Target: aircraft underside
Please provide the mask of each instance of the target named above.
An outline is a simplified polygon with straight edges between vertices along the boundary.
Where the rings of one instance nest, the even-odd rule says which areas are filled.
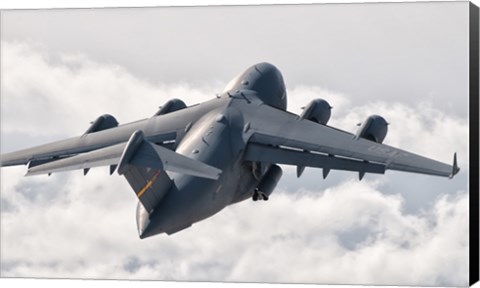
[[[111,174],[115,172],[126,178],[139,201],[137,212],[137,222],[140,239],[162,233],[173,234],[217,213],[227,206],[250,198],[256,201],[269,199],[282,175],[281,165],[291,165],[297,167],[297,177],[301,177],[305,167],[320,168],[325,179],[332,169],[357,172],[360,180],[368,173],[383,174],[387,170],[392,170],[433,175],[451,178],[459,172],[455,153],[451,165],[384,144],[388,130],[388,122],[379,115],[371,115],[361,124],[356,133],[347,132],[327,125],[331,115],[331,106],[324,99],[315,99],[306,105],[302,114],[298,115],[288,112],[286,90],[282,75],[276,67],[267,63],[259,63],[247,69],[232,80],[221,94],[209,101],[190,106],[178,99],[170,100],[148,119],[120,125],[113,116],[106,114],[97,118],[81,136],[1,155],[1,166],[28,165],[27,175],[47,174],[80,169],[86,176],[93,167],[108,166]]]

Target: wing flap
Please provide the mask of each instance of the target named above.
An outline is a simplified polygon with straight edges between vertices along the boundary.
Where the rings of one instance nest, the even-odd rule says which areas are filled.
[[[312,167],[325,169],[354,171],[368,173],[384,174],[385,170],[385,165],[366,162],[357,160],[340,158],[333,156],[329,156],[303,151],[282,148],[262,145],[252,143],[248,145],[244,159],[250,161],[258,161],[272,163],[291,165],[298,165],[306,167]]]
[[[99,149],[89,152],[58,160],[48,162],[43,164],[32,166],[28,169],[26,176],[29,176],[43,174],[48,174],[63,171],[68,171],[80,169],[86,169],[96,167],[113,165],[117,164],[124,149],[126,142],[108,147]]]

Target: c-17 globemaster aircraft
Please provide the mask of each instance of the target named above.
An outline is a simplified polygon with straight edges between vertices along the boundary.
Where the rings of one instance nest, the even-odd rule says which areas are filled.
[[[226,206],[251,198],[255,201],[268,199],[283,174],[278,164],[297,166],[297,176],[300,177],[305,167],[322,168],[324,179],[332,169],[354,171],[358,172],[360,181],[366,173],[384,174],[387,169],[448,177],[452,177],[459,171],[455,153],[452,166],[383,144],[387,131],[388,123],[379,115],[368,116],[355,135],[326,125],[331,115],[331,107],[325,100],[317,99],[310,102],[300,116],[286,111],[287,103],[286,89],[282,75],[276,67],[267,63],[260,63],[249,68],[231,81],[223,93],[212,100],[187,107],[183,101],[176,99],[170,100],[148,119],[121,125],[110,115],[103,115],[96,119],[82,136],[1,155],[1,166],[27,164],[28,170],[27,175],[45,174],[82,168],[85,176],[91,167],[110,166],[110,174],[116,172],[125,177],[139,199],[136,215],[139,235],[141,239],[161,233],[173,234],[219,212]]]

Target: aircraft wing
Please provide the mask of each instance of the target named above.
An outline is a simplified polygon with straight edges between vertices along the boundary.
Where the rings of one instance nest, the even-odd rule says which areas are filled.
[[[48,159],[45,163],[30,161],[27,175],[49,174],[55,172],[82,169],[84,169],[85,175],[91,167],[107,166],[111,167],[111,174],[117,168],[118,173],[122,175],[127,169],[128,165],[158,169],[163,170],[212,179],[217,179],[222,171],[197,160],[192,159],[144,139],[143,132],[137,130],[131,136],[128,142],[125,142],[66,157],[59,159]]]
[[[245,154],[245,160],[272,163],[323,168],[325,178],[325,172],[334,169],[356,171],[360,172],[360,179],[366,173],[379,173],[383,174],[385,170],[394,170],[449,177],[453,177],[459,170],[456,161],[456,154],[452,166],[409,152],[383,144],[364,139],[343,131],[307,120],[301,118],[297,115],[261,104],[250,116],[250,122],[246,124],[244,137],[248,144]]]
[[[28,166],[28,170],[26,176],[55,173],[53,172],[67,171],[79,169],[84,169],[86,174],[90,168],[104,166],[116,165],[120,159],[120,157],[127,142],[118,144],[84,153],[73,156],[51,161],[41,164],[37,164],[31,161]]]

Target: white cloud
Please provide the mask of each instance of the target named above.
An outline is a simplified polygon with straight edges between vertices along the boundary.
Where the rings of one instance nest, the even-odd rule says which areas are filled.
[[[311,100],[319,98],[326,100],[333,108],[332,115],[338,111],[344,111],[346,107],[350,106],[350,102],[348,98],[340,93],[332,91],[331,90],[316,86],[310,86],[301,85],[293,87],[291,90],[287,90],[288,102],[288,110],[295,113],[300,114],[302,111],[301,107],[306,106]]]
[[[464,285],[467,278],[468,238],[468,198],[466,193],[441,198],[434,208],[419,215],[402,214],[402,199],[400,195],[387,196],[378,191],[377,183],[349,181],[323,191],[300,191],[296,194],[276,192],[269,202],[256,203],[249,201],[228,208],[214,217],[170,237],[163,235],[143,240],[138,240],[134,224],[134,196],[121,179],[93,170],[86,179],[78,173],[57,174],[68,178],[67,185],[57,185],[56,178],[45,184],[66,196],[53,199],[48,204],[38,201],[32,202],[18,191],[9,189],[10,180],[3,190],[3,197],[7,197],[15,207],[21,207],[21,212],[2,212],[2,249],[3,275],[10,276],[151,279],[324,283],[428,285]],[[4,172],[13,183],[20,181]],[[31,184],[42,185],[45,179],[40,179]]]
[[[90,60],[86,55],[50,55],[42,53],[23,43],[2,41],[2,105],[9,108],[3,110],[3,132],[31,133],[35,135],[49,134],[53,132],[46,127],[53,127],[57,133],[82,133],[88,128],[89,122],[106,113],[112,114],[121,123],[129,122],[151,116],[156,112],[158,107],[171,98],[182,98],[190,105],[214,97],[214,92],[217,88],[204,86],[192,88],[188,83],[180,83],[168,85],[158,84],[153,84],[137,78],[120,66],[113,64],[100,63]]]
[[[80,171],[37,177],[22,177],[26,167],[2,168],[2,223],[1,246],[2,276],[31,277],[49,277],[242,281],[432,285],[466,285],[468,269],[468,197],[465,183],[457,183],[453,189],[439,191],[432,206],[426,206],[419,214],[404,213],[405,195],[397,190],[387,195],[382,192],[394,178],[387,175],[379,180],[355,181],[342,178],[327,188],[319,188],[318,177],[306,186],[303,179],[295,181],[297,189],[286,191],[287,183],[283,182],[268,202],[244,202],[227,208],[213,217],[173,236],[162,235],[142,240],[137,237],[135,223],[135,197],[126,181],[117,176],[108,176],[107,169],[93,169],[85,178]],[[2,136],[7,137],[14,132],[34,135],[54,133],[73,136],[84,131],[92,117],[108,112],[124,122],[150,116],[166,99],[178,97],[190,104],[208,99],[218,87],[207,84],[199,89],[185,84],[167,85],[143,81],[119,66],[95,62],[84,55],[62,55],[56,60],[24,44],[2,42],[2,61]],[[333,107],[331,124],[352,131],[357,123],[373,112],[383,115],[392,124],[386,142],[449,162],[452,151],[464,152],[459,155],[462,162],[467,160],[468,125],[466,119],[457,119],[426,104],[411,108],[400,103],[371,102],[359,107],[352,107],[348,96],[319,87],[298,86],[289,91],[290,108],[295,112],[314,98],[325,98]],[[291,169],[287,169],[286,179],[291,180]]]

